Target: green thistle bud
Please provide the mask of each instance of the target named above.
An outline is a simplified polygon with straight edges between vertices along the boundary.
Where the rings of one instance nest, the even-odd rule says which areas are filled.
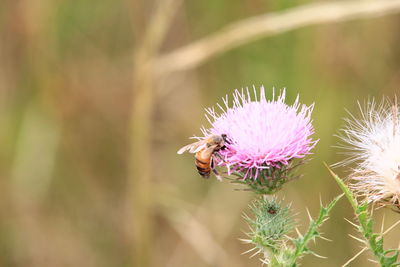
[[[265,198],[254,201],[250,206],[254,218],[245,217],[251,230],[247,234],[250,239],[246,241],[255,245],[261,251],[268,249],[275,253],[277,251],[281,250],[285,245],[288,239],[287,235],[293,230],[294,225],[294,221],[292,217],[289,213],[289,206],[283,207],[279,201],[275,198]]]

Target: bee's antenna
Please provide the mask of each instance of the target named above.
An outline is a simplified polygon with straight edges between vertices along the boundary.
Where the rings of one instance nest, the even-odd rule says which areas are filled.
[[[225,143],[230,144],[232,143],[230,142],[228,136],[225,134],[221,134],[221,136],[223,139]]]

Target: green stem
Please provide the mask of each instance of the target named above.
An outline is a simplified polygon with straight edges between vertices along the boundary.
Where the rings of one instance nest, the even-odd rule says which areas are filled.
[[[354,195],[345,183],[327,166],[326,166],[335,180],[346,196],[350,203],[353,209],[359,223],[358,229],[363,236],[366,242],[365,242],[368,247],[378,259],[380,264],[385,267],[399,266],[399,262],[396,262],[400,251],[394,250],[384,250],[383,245],[383,236],[380,234],[373,233],[373,221],[369,212],[368,211],[368,203],[360,204],[358,202]]]
[[[313,240],[315,237],[319,236],[318,229],[328,218],[329,213],[331,210],[340,199],[344,195],[342,194],[338,196],[333,200],[325,207],[321,207],[319,216],[318,217],[316,221],[311,220],[309,228],[307,232],[304,236],[303,238],[303,242],[298,246],[296,248],[294,255],[295,259],[296,259],[307,249],[306,246],[307,245],[309,241]]]
[[[342,180],[325,164],[325,165],[338,184],[339,186],[342,190],[349,201],[354,211],[356,211],[358,207],[358,203],[352,192],[350,190]]]
[[[302,256],[303,254],[307,253],[316,254],[308,248],[307,245],[310,241],[316,239],[314,238],[320,237],[320,233],[318,232],[318,228],[322,226],[322,225],[328,218],[329,214],[332,209],[344,194],[340,194],[326,206],[321,206],[319,215],[316,221],[311,219],[309,227],[305,235],[301,236],[294,240],[294,243],[296,247],[294,251],[290,255],[288,263],[283,266],[293,267],[297,266],[296,262],[298,258]]]

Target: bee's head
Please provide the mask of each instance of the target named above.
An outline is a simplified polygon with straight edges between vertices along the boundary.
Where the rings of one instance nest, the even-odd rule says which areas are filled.
[[[225,144],[231,144],[231,143],[228,138],[226,134],[221,134],[221,139],[222,137],[223,142],[220,143],[223,143],[222,147],[219,149],[224,150],[226,148]]]

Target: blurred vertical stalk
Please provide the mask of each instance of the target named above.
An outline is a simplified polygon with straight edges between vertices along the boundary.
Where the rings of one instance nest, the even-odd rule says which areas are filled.
[[[156,2],[157,6],[156,10],[151,17],[143,36],[139,39],[143,41],[138,45],[134,54],[133,77],[133,94],[130,124],[130,154],[128,180],[128,187],[126,209],[126,213],[128,217],[126,223],[126,229],[129,240],[132,240],[133,250],[133,258],[132,262],[133,266],[148,266],[150,259],[149,255],[150,251],[152,231],[151,208],[151,169],[154,165],[151,160],[152,146],[152,119],[154,103],[154,87],[157,82],[152,75],[152,69],[146,63],[156,56],[173,17],[174,12],[177,10],[180,0],[161,0]]]
[[[25,111],[22,121],[17,141],[15,156],[12,168],[11,193],[16,216],[14,222],[16,226],[14,249],[17,264],[23,264],[28,261],[31,266],[42,266],[43,262],[43,255],[36,247],[46,248],[46,244],[43,237],[43,226],[40,225],[40,219],[42,211],[42,206],[49,189],[53,176],[61,130],[60,124],[53,118],[45,113],[36,106],[36,102],[32,101]]]
[[[8,41],[10,46],[16,47],[12,51],[19,56],[14,60],[19,69],[16,69],[17,89],[23,89],[27,93],[23,102],[21,122],[17,137],[13,162],[10,168],[11,175],[10,184],[10,196],[14,211],[13,225],[15,229],[13,247],[13,255],[16,264],[22,266],[29,262],[29,266],[43,266],[43,255],[39,248],[46,248],[50,246],[44,236],[44,228],[41,222],[43,211],[43,203],[48,194],[48,190],[52,181],[59,143],[62,132],[62,126],[55,113],[51,91],[55,89],[51,86],[55,76],[54,70],[49,67],[49,62],[53,54],[49,23],[52,19],[54,7],[52,1],[46,0],[30,1],[24,0],[11,4],[8,8],[12,15],[12,23],[18,25],[19,30],[14,32],[12,36]]]
[[[14,164],[12,169],[13,185],[13,194],[18,205],[26,200],[31,204],[40,203],[44,197],[51,182],[52,172],[54,168],[55,160],[61,131],[60,126],[56,121],[43,115],[34,104],[30,105],[25,112],[17,142]]]

